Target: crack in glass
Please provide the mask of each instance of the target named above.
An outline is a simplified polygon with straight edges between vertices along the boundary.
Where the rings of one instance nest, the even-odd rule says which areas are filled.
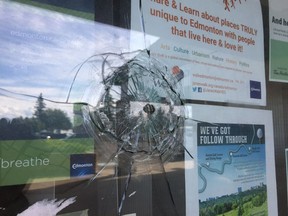
[[[115,170],[113,176],[119,179],[124,178],[122,186],[117,193],[117,214],[121,215],[127,199],[132,198],[140,194],[137,190],[129,188],[134,174],[139,174],[142,168],[148,174],[153,175],[157,172],[165,174],[163,184],[168,195],[173,209],[173,215],[177,215],[176,205],[171,188],[171,184],[166,176],[165,165],[181,155],[182,163],[184,150],[193,158],[184,145],[184,132],[185,112],[184,103],[180,96],[182,88],[179,81],[184,77],[179,68],[172,67],[151,56],[149,49],[139,50],[132,52],[105,52],[108,48],[102,52],[93,55],[73,68],[71,73],[62,80],[64,88],[68,91],[65,100],[54,93],[49,96],[44,95],[43,100],[49,104],[63,106],[69,105],[81,107],[81,112],[85,128],[94,139],[94,149],[97,156],[96,173],[90,180],[87,188],[94,186],[94,180],[104,176],[104,172],[112,165]],[[27,91],[21,92],[10,88],[0,87],[0,95],[24,101],[33,101],[39,98],[38,92],[33,95]],[[144,17],[141,13],[142,30],[141,34],[144,38],[145,48],[148,37],[145,32]],[[56,75],[47,73],[47,79]],[[42,79],[39,85],[45,85],[45,79]],[[142,14],[142,5],[140,0],[139,7]],[[148,164],[149,168],[143,168],[143,164]],[[34,74],[31,73],[30,80],[34,79]],[[77,196],[71,203],[77,203]],[[110,49],[118,50],[116,46]],[[89,83],[86,81],[91,77]]]
[[[89,61],[90,65],[102,61],[100,70],[102,79],[97,88],[92,84],[88,90],[89,94],[83,101],[88,101],[87,105],[83,104],[82,109],[85,124],[86,128],[95,139],[95,145],[101,149],[101,153],[107,156],[107,162],[97,174],[92,178],[90,182],[94,181],[108,165],[113,161],[118,162],[119,169],[125,170],[126,178],[125,184],[118,207],[118,214],[121,215],[122,208],[126,198],[126,193],[128,192],[131,175],[139,168],[134,164],[145,163],[148,161],[154,161],[155,157],[161,158],[157,162],[161,161],[162,171],[165,171],[163,163],[170,161],[178,154],[182,154],[185,149],[183,144],[184,140],[183,136],[185,115],[184,110],[184,103],[180,97],[181,87],[178,82],[177,77],[173,76],[173,72],[169,70],[167,66],[150,56],[148,52],[145,50],[140,52],[132,58],[126,59],[124,54],[103,55],[99,55]],[[123,154],[126,161],[126,167],[119,165],[119,158],[123,158]],[[173,204],[173,198],[168,180],[166,179],[167,186]],[[89,96],[94,94],[98,97]]]
[[[158,60],[153,58],[149,55],[149,51],[144,50],[131,53],[107,53],[94,55],[84,62],[77,68],[67,96],[66,101],[59,101],[53,100],[43,97],[44,101],[51,103],[64,104],[80,105],[84,121],[84,125],[86,129],[95,140],[95,151],[101,153],[101,160],[105,161],[103,166],[99,170],[90,180],[89,186],[94,180],[101,176],[102,172],[113,162],[122,170],[126,178],[119,201],[118,208],[118,215],[121,215],[124,203],[128,196],[129,185],[132,175],[137,172],[139,164],[144,163],[160,163],[161,170],[166,176],[164,163],[171,161],[179,154],[183,154],[185,150],[193,160],[193,156],[187,151],[184,145],[184,130],[185,112],[184,103],[180,96],[181,94],[181,88],[179,80],[167,66]],[[96,73],[80,102],[73,102],[73,95],[77,89],[77,84],[78,75],[87,67],[92,69]],[[31,98],[36,100],[37,96],[32,95],[17,93],[1,88],[1,94],[11,97],[23,99]],[[171,190],[171,186],[165,175],[165,180],[175,212],[177,212]],[[119,163],[122,157],[127,162]]]
[[[151,57],[145,51],[141,53],[123,65],[117,68],[109,68],[108,72],[102,70],[103,82],[102,93],[95,102],[96,106],[87,105],[82,107],[86,125],[93,134],[98,139],[105,136],[116,141],[118,148],[131,153],[143,152],[148,155],[158,154],[162,157],[164,162],[174,155],[173,154],[179,150],[179,146],[182,145],[184,114],[180,115],[183,103],[178,90],[173,86],[177,86],[177,80],[170,74],[167,67]],[[103,67],[105,68],[111,64],[106,57]]]

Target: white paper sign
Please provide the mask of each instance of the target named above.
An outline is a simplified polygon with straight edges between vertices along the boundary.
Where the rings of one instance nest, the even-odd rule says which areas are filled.
[[[286,0],[269,0],[269,16],[270,38],[270,59],[269,57],[270,65],[270,80],[273,81],[284,82],[288,82],[288,64],[287,60],[288,44],[288,8]]]
[[[186,215],[207,215],[209,210],[218,215],[278,215],[277,202],[274,149],[272,121],[272,111],[223,107],[217,106],[191,105],[187,105],[187,109],[190,110],[190,115],[186,121],[185,134],[185,145],[187,149],[194,158],[193,160],[187,153],[185,157],[186,167],[185,175],[186,191]]]
[[[241,0],[236,1],[210,0],[204,2],[200,0],[187,1],[181,0],[173,0],[159,1],[156,0],[152,1],[142,1],[139,7],[139,1],[132,1],[131,17],[131,28],[134,30],[143,31],[145,34],[159,37],[158,41],[154,43],[145,38],[132,38],[132,46],[137,46],[136,40],[140,42],[145,40],[146,48],[150,50],[152,56],[165,62],[171,67],[171,73],[175,74],[181,83],[183,88],[183,97],[187,99],[249,104],[256,105],[266,105],[266,95],[264,61],[263,28],[261,6],[258,0],[247,1]]]

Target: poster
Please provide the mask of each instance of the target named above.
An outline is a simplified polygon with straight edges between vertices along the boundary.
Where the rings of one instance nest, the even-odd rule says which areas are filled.
[[[269,15],[270,37],[270,51],[269,56],[270,54],[269,62],[270,60],[270,80],[273,81],[284,82],[288,82],[288,65],[287,61],[288,45],[288,16],[287,14],[288,10],[287,1],[283,0],[269,0]]]
[[[266,105],[263,34],[263,28],[261,6],[259,0],[247,1],[233,1],[211,0],[204,3],[200,0],[191,1],[177,0],[173,0],[155,1],[131,1],[131,29],[145,33],[143,37],[135,36],[131,35],[131,45],[133,49],[144,41],[144,47],[150,50],[151,56],[167,63],[174,75],[181,73],[181,83],[183,91],[183,97],[187,99],[249,104],[256,105]],[[158,41],[154,42],[147,39],[148,35],[157,37]]]
[[[228,108],[212,106],[194,105],[188,105],[189,114],[186,123],[186,127],[185,144],[188,150],[194,155],[194,160],[186,154],[186,215],[203,215],[207,215],[212,212],[218,215],[278,215],[277,202],[273,137],[272,118],[272,114],[270,111],[236,108]]]
[[[0,48],[1,52],[0,65],[1,70],[0,77],[0,98],[1,102],[0,111],[0,186],[12,185],[68,179],[83,175],[90,175],[95,173],[94,140],[87,135],[83,125],[81,107],[74,106],[73,102],[80,102],[97,97],[97,91],[100,95],[98,83],[103,79],[97,76],[97,68],[101,68],[102,63],[90,65],[76,73],[79,65],[96,53],[103,53],[113,50],[124,50],[128,43],[129,31],[64,14],[72,11],[63,9],[61,13],[11,1],[0,1]],[[89,90],[93,83],[97,88],[86,98],[85,94],[89,95]],[[83,157],[89,160],[84,161]]]
[[[44,139],[22,140],[0,140],[1,149],[0,152],[0,186],[45,182],[68,179],[76,177],[87,176],[95,174],[95,154],[93,153],[94,145],[92,138],[78,138],[76,139]]]

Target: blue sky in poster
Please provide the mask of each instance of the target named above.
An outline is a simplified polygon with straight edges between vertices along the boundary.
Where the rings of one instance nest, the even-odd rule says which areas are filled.
[[[204,189],[203,193],[199,193],[199,199],[203,201],[208,198],[233,194],[238,192],[238,188],[241,187],[243,191],[259,185],[262,183],[266,184],[266,175],[265,144],[256,144],[252,145],[224,145],[202,146],[198,146],[198,163],[202,174],[207,181],[206,188],[204,185],[204,181],[200,177],[198,178],[199,184],[199,190]],[[234,152],[232,157],[229,156],[230,152]],[[210,171],[216,169],[218,173]],[[249,153],[249,147],[253,150]]]
[[[5,97],[6,92],[3,89],[13,92],[38,96],[41,92],[45,98],[58,101],[65,101],[68,92],[75,73],[75,67],[96,53],[112,52],[116,53],[127,52],[129,48],[129,41],[130,31],[63,14],[9,1],[0,1],[0,89],[0,98],[2,104],[0,108],[0,117],[17,117],[21,115],[28,116],[32,115],[35,100],[29,101],[29,98],[12,100],[11,96]],[[78,74],[76,85],[73,92],[73,97],[74,101],[79,101],[83,95],[86,88],[91,84],[92,80],[100,80],[100,74],[95,74],[95,68],[86,67]]]

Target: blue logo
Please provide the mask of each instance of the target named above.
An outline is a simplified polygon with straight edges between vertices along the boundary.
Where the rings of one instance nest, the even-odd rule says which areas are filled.
[[[70,155],[70,176],[72,177],[83,176],[88,175],[95,174],[95,160],[96,162],[95,154],[72,154],[74,155]]]
[[[261,82],[255,81],[250,80],[250,98],[259,99],[261,99]]]
[[[194,92],[198,92],[201,93],[202,91],[202,87],[192,87],[192,91]]]

